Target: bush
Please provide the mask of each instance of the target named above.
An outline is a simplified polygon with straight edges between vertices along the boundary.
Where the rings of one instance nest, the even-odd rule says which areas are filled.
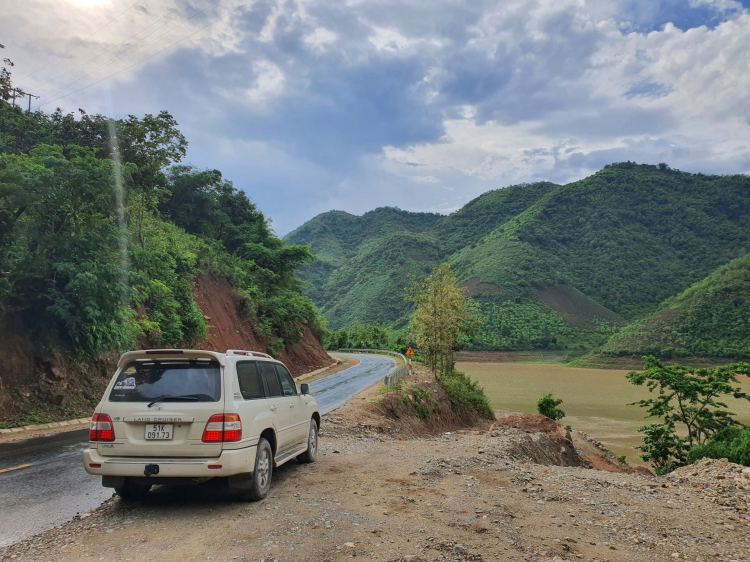
[[[672,427],[659,424],[651,424],[638,429],[644,434],[642,445],[635,447],[642,452],[641,457],[645,462],[651,462],[657,476],[664,475],[685,464],[685,451],[686,447],[685,440],[679,438]]]
[[[475,380],[474,382],[462,372],[453,370],[442,375],[437,379],[439,384],[446,392],[452,405],[459,410],[476,412],[480,417],[488,419],[494,419],[494,412],[485,393]]]
[[[731,462],[746,466],[750,466],[750,428],[743,429],[735,427],[724,427],[708,439],[704,444],[695,446],[689,450],[687,459],[689,464],[691,464],[702,458],[708,458],[717,459],[726,458]]]
[[[555,399],[552,394],[549,394],[544,396],[537,401],[537,409],[539,413],[553,420],[557,421],[565,417],[565,412],[561,409],[557,407],[564,402],[562,399]]]

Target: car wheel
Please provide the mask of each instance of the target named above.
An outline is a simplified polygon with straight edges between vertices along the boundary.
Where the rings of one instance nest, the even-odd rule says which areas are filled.
[[[264,438],[260,438],[257,446],[257,450],[251,486],[245,494],[247,499],[254,501],[261,500],[265,498],[270,488],[271,484],[273,468],[273,453],[269,442]]]
[[[297,456],[297,460],[302,463],[310,463],[315,462],[317,456],[318,446],[318,425],[315,419],[311,419],[310,428],[308,436],[308,447],[305,452]]]
[[[132,502],[145,500],[146,499],[151,488],[151,485],[142,485],[134,484],[131,480],[126,479],[122,487],[116,487],[114,492],[125,501]]]

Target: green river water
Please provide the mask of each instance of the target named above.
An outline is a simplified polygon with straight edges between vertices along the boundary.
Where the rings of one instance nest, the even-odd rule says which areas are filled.
[[[649,391],[644,387],[634,386],[625,379],[626,370],[595,369],[566,367],[558,364],[532,363],[486,363],[462,362],[457,364],[458,369],[465,372],[482,385],[494,409],[531,413],[536,413],[536,400],[549,392],[564,400],[562,407],[567,414],[562,423],[590,435],[605,445],[617,455],[626,455],[628,463],[644,465],[634,447],[642,442],[637,431],[639,427],[652,422],[644,419],[643,408],[625,405],[649,396]],[[750,424],[750,402],[728,399],[730,408],[744,424]],[[743,388],[746,392],[750,391],[750,381],[745,377],[739,377]]]

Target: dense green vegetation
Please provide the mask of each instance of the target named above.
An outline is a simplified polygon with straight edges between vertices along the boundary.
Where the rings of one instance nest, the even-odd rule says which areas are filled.
[[[669,299],[654,313],[633,323],[617,334],[602,348],[601,354],[605,356],[634,355],[652,355],[668,358],[684,356],[733,357],[739,358],[750,357],[750,254],[732,261],[675,297]]]
[[[316,263],[303,269],[301,275],[313,285],[305,289],[335,329],[377,321],[393,328],[404,328],[413,309],[401,300],[410,273],[425,276],[433,266],[447,260],[479,304],[484,318],[483,330],[473,348],[490,350],[589,349],[605,344],[617,329],[655,312],[664,301],[684,291],[730,261],[744,255],[750,245],[750,179],[746,176],[710,176],[680,172],[665,165],[653,166],[628,163],[612,164],[590,177],[561,187],[547,183],[514,186],[486,193],[447,217],[381,208],[359,217],[336,211],[319,215],[285,238],[288,244],[310,244]],[[664,347],[680,347],[695,354],[746,355],[747,313],[748,302],[737,274],[733,286],[717,297],[730,315],[715,313],[709,303],[702,308],[695,302],[681,329],[695,334]],[[707,332],[722,323],[726,319],[714,342],[701,346]],[[640,349],[621,345],[618,349],[639,353]]]
[[[20,322],[43,342],[62,344],[81,356],[92,357],[106,351],[132,349],[146,341],[157,346],[195,345],[206,337],[208,326],[192,295],[196,276],[214,274],[229,278],[242,298],[245,311],[272,352],[298,342],[305,324],[320,335],[325,325],[310,300],[302,296],[295,270],[312,259],[308,247],[285,246],[269,227],[265,216],[217,170],[201,170],[179,165],[188,144],[169,113],[113,120],[101,115],[25,112],[0,100],[0,320]]]
[[[659,476],[704,456],[710,456],[720,450],[728,448],[740,450],[743,442],[733,443],[736,435],[727,433],[728,428],[742,427],[724,401],[728,396],[740,400],[750,400],[750,395],[743,392],[738,383],[738,375],[750,376],[750,363],[737,363],[714,368],[689,369],[678,364],[665,365],[652,356],[646,356],[644,372],[633,371],[625,376],[633,384],[647,387],[652,397],[630,404],[645,408],[646,418],[656,418],[658,422],[639,428],[644,435],[642,445],[636,448],[641,450],[641,459],[651,463]]]
[[[494,419],[494,411],[490,405],[489,400],[481,387],[464,373],[454,369],[440,375],[437,380],[440,385],[446,392],[452,405],[459,411],[476,413],[481,417],[487,419]]]
[[[747,466],[750,466],[750,429],[746,428],[732,427],[724,427],[713,435],[702,445],[695,446],[687,453],[687,463],[691,464],[702,458],[720,459],[725,458],[731,462]]]

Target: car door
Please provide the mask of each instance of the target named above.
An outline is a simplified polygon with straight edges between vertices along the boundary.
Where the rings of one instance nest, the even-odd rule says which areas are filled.
[[[258,367],[264,384],[267,400],[275,421],[274,421],[277,437],[277,454],[285,451],[294,445],[294,440],[290,429],[291,421],[290,410],[287,397],[284,396],[277,373],[272,362],[268,361],[258,361]]]
[[[256,438],[266,426],[267,420],[261,418],[267,418],[270,408],[268,401],[265,396],[264,387],[258,367],[258,361],[237,361],[236,366],[236,374],[242,401],[237,400],[235,395],[235,404],[243,424],[243,436]]]
[[[296,444],[300,444],[307,441],[307,437],[309,429],[309,422],[307,410],[302,397],[298,395],[296,385],[291,375],[283,365],[279,364],[275,364],[276,369],[280,380],[283,394],[287,401],[290,417],[292,441]]]

